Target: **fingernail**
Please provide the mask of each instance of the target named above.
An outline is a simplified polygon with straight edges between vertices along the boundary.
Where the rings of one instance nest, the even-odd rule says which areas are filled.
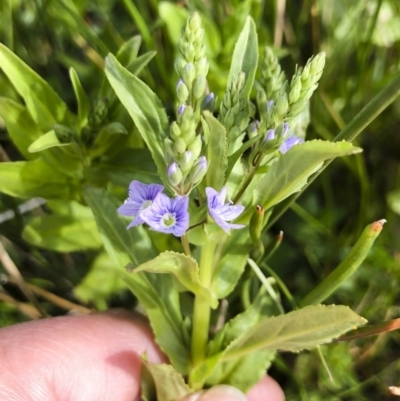
[[[187,396],[179,400],[180,401],[199,401],[199,399],[204,392],[205,391],[202,391],[194,393],[189,396]]]
[[[245,395],[239,390],[233,387],[226,385],[218,385],[204,392],[197,401],[248,401]]]

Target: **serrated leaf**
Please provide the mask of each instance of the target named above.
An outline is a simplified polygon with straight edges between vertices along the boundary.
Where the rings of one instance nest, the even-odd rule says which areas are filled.
[[[113,55],[109,54],[106,59],[106,75],[111,85],[122,103],[128,111],[139,131],[143,139],[146,143],[157,166],[160,175],[165,185],[170,189],[170,184],[166,172],[166,167],[163,152],[163,139],[167,130],[168,120],[164,109],[159,99],[150,88],[139,79],[127,71],[116,59]]]
[[[145,271],[155,273],[168,273],[175,276],[184,288],[192,292],[197,296],[203,297],[210,302],[211,308],[216,308],[218,304],[216,296],[211,292],[209,288],[204,287],[200,281],[199,274],[199,268],[196,260],[184,254],[167,251],[160,254],[158,257],[135,268],[133,272]]]
[[[312,305],[290,313],[265,319],[242,334],[234,341],[229,345],[223,355],[222,360],[227,360],[241,356],[257,350],[279,350],[295,352],[305,349],[311,349],[331,341],[348,331],[366,323],[366,320],[359,316],[348,307],[339,305]]]
[[[266,174],[260,179],[255,188],[254,193],[254,204],[260,204],[266,210],[275,205],[294,193],[298,192],[306,185],[308,178],[322,167],[323,162],[341,156],[349,155],[361,152],[362,150],[345,141],[339,142],[332,142],[317,140],[313,140],[295,146],[286,153],[280,156],[278,160],[271,166]]]
[[[61,143],[58,139],[56,133],[52,130],[45,134],[40,137],[29,146],[28,151],[31,153],[35,153],[47,149],[54,147],[58,147],[67,146],[71,144],[69,143]]]
[[[204,115],[204,120],[202,117],[202,125],[207,144],[207,156],[208,168],[206,176],[206,182],[208,186],[220,191],[225,182],[225,173],[227,166],[227,137],[226,130],[222,124],[209,112],[205,110]]]
[[[168,364],[154,364],[143,360],[142,362],[143,366],[141,367],[147,371],[145,376],[151,376],[152,381],[157,397],[157,401],[174,401],[179,400],[184,397],[190,395],[193,391],[185,382],[181,374],[175,370],[173,366]]]
[[[29,113],[26,107],[10,99],[6,98],[0,97],[0,115],[3,119],[7,128],[8,133],[11,139],[22,155],[28,159],[36,158],[38,155],[33,155],[28,151],[28,147],[37,139],[41,136],[43,132],[40,129]]]
[[[45,80],[44,80],[11,51],[7,47],[0,43],[0,67],[10,80],[17,91],[24,100],[28,110],[33,118],[43,131],[49,131],[55,123],[68,125],[73,119],[66,105],[58,95]]]
[[[71,67],[69,70],[69,74],[73,87],[78,106],[78,132],[87,124],[87,118],[89,114],[91,109],[89,100],[82,86],[78,76],[75,70]]]
[[[76,188],[74,184],[68,180],[66,176],[55,170],[41,159],[27,162],[6,162],[0,163],[0,191],[9,195],[23,198],[40,197],[48,199],[73,199],[76,195]]]
[[[239,73],[243,71],[246,76],[245,93],[248,98],[252,89],[258,64],[258,41],[255,23],[251,17],[247,17],[246,22],[240,35],[236,43],[232,59],[232,61],[228,78],[228,88],[230,84],[237,77]]]
[[[101,237],[107,251],[119,268],[123,278],[128,286],[139,300],[147,312],[157,342],[161,348],[168,356],[175,367],[182,374],[186,374],[189,367],[189,346],[186,342],[189,333],[183,333],[185,329],[182,316],[180,311],[179,294],[174,287],[171,277],[167,276],[140,272],[136,274],[127,273],[124,267],[130,263],[137,265],[144,263],[156,256],[156,252],[143,226],[138,226],[127,230],[125,221],[117,212],[118,203],[103,189],[88,187],[85,191],[85,199],[93,211]]]
[[[102,243],[98,233],[95,221],[93,217],[76,219],[68,216],[50,215],[34,217],[24,228],[22,235],[23,239],[33,245],[43,248],[61,252],[73,252],[91,249],[97,249],[101,247]]]

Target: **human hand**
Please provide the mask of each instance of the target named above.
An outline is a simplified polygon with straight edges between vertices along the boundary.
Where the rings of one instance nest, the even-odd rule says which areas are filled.
[[[89,315],[60,317],[29,322],[0,329],[0,400],[17,401],[128,401],[139,400],[141,355],[146,352],[149,361],[157,363],[166,362],[165,357],[154,342],[151,330],[143,319],[126,311],[116,310],[105,313]],[[284,395],[278,384],[269,377],[265,377],[247,395],[248,401],[284,401]],[[196,398],[192,396],[191,401],[233,401],[246,400],[240,392],[228,386],[218,386],[203,393]]]

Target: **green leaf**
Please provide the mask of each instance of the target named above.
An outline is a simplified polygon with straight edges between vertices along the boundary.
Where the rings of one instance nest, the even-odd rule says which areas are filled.
[[[61,143],[58,139],[56,134],[54,130],[51,131],[41,136],[29,146],[28,150],[30,153],[34,153],[39,152],[46,149],[54,147],[58,147],[67,146],[71,144],[69,143]]]
[[[245,93],[248,98],[252,89],[258,64],[258,41],[255,23],[251,17],[247,17],[246,22],[235,46],[228,78],[228,83],[227,88],[231,84],[232,80],[236,79],[239,73],[243,71],[246,75]]]
[[[137,59],[137,56],[141,45],[142,39],[140,35],[136,35],[124,43],[120,48],[117,53],[116,57],[119,62],[126,68],[133,62]]]
[[[89,115],[91,109],[89,100],[82,86],[78,76],[75,70],[71,67],[69,70],[69,73],[78,105],[78,123],[77,121],[79,132],[87,123],[87,119]]]
[[[139,300],[147,312],[157,342],[170,359],[175,368],[182,374],[186,374],[189,367],[189,345],[185,342],[189,334],[184,332],[185,328],[180,310],[179,293],[174,287],[171,277],[167,276],[140,272],[136,274],[127,273],[124,268],[131,262],[138,266],[157,256],[155,250],[143,226],[134,227],[127,230],[125,221],[117,212],[118,205],[104,189],[89,187],[85,191],[85,199],[93,211],[102,240],[108,253],[117,264],[126,283]]]
[[[311,349],[331,341],[348,331],[366,323],[366,320],[359,316],[346,306],[328,305],[312,305],[287,314],[265,319],[242,334],[234,341],[229,345],[224,353],[222,360],[227,360],[248,354],[253,351],[266,349],[273,350],[279,350],[295,352],[305,349]]]
[[[8,162],[0,163],[0,191],[9,195],[22,198],[39,197],[54,199],[73,199],[76,195],[76,188],[72,182],[68,181],[67,177],[51,167],[41,159],[27,162]]]
[[[380,233],[386,220],[379,220],[367,226],[364,230],[357,242],[343,260],[338,267],[334,270],[316,287],[301,301],[300,305],[302,306],[319,303],[323,301],[329,296],[355,272],[367,256],[374,242]]]
[[[222,258],[218,261],[213,274],[211,289],[216,295],[218,299],[224,298],[233,290],[244,270],[248,256],[250,241],[248,230],[244,229],[239,230],[234,230],[230,236],[226,240],[221,251]],[[221,237],[220,242],[224,241]]]
[[[102,243],[97,230],[96,223],[93,217],[84,219],[82,218],[76,219],[68,216],[50,215],[34,217],[24,228],[22,235],[24,240],[35,246],[60,252],[73,252],[91,249],[97,249],[101,247]]]
[[[152,380],[152,387],[154,387],[157,401],[174,401],[179,400],[184,397],[190,395],[193,391],[185,382],[181,374],[175,370],[173,366],[169,364],[155,364],[142,360],[142,367],[146,372],[145,377]],[[144,387],[149,387],[148,382]],[[151,397],[147,399],[151,401]]]
[[[107,149],[116,141],[120,139],[114,136],[117,134],[122,134],[126,135],[129,133],[126,129],[121,123],[117,122],[113,122],[107,126],[102,129],[98,134],[92,146],[89,151],[91,158],[107,154]]]
[[[162,180],[169,189],[170,185],[166,172],[166,168],[163,151],[163,139],[167,130],[168,120],[165,111],[162,107],[161,102],[151,89],[139,79],[130,73],[110,54],[106,59],[106,75],[111,85],[122,103],[129,112],[152,155],[153,159],[156,164]]]
[[[204,299],[209,300],[211,307],[216,308],[218,304],[217,298],[215,296],[210,290],[202,285],[199,278],[199,268],[196,260],[184,254],[167,251],[160,254],[158,257],[135,268],[134,272],[146,271],[153,273],[168,273],[175,276],[184,288],[192,292],[197,296],[204,297]]]
[[[140,73],[154,57],[157,53],[156,51],[150,51],[146,53],[137,58],[126,66],[126,69],[131,73],[135,75],[139,75]]]
[[[209,112],[205,110],[202,121],[203,129],[207,144],[207,156],[208,168],[206,178],[207,185],[219,191],[221,190],[225,180],[225,173],[227,166],[227,135],[224,126]]]
[[[300,191],[307,183],[308,178],[322,167],[323,162],[341,156],[349,155],[361,152],[362,150],[345,141],[339,142],[332,142],[317,140],[313,140],[293,147],[285,154],[281,155],[277,161],[271,166],[266,174],[258,182],[254,191],[254,204],[260,204],[266,210],[285,199],[289,196]]]
[[[93,303],[96,307],[97,310],[105,310],[109,307],[107,302],[114,293],[126,288],[126,285],[123,281],[114,262],[106,252],[101,252],[95,259],[91,265],[89,271],[77,286],[75,286],[73,292],[77,298],[87,303]]]
[[[26,107],[10,99],[0,97],[0,115],[3,119],[7,128],[8,133],[11,139],[22,155],[28,159],[36,158],[28,150],[28,146],[42,135],[42,132],[34,120],[33,120]]]
[[[28,110],[33,118],[43,131],[49,131],[55,123],[68,125],[73,119],[66,105],[52,88],[46,82],[11,51],[0,42],[0,67],[10,80],[17,91],[24,100]]]

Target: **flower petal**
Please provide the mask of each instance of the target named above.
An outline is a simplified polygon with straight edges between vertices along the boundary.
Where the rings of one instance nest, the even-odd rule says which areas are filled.
[[[117,210],[118,213],[124,216],[133,216],[137,214],[138,214],[140,207],[134,202],[129,201],[131,200],[127,200],[124,204],[120,206]]]

